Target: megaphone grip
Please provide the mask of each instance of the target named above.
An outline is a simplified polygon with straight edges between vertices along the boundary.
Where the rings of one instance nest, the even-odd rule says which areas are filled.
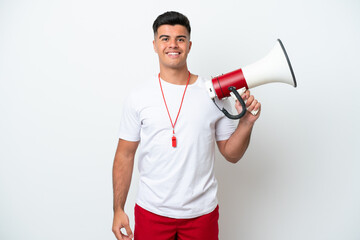
[[[227,117],[231,119],[239,119],[244,116],[247,110],[246,107],[244,100],[243,100],[235,87],[231,86],[227,89],[229,89],[229,91],[233,92],[233,93],[241,105],[242,107],[242,112],[237,115],[233,115],[229,113],[226,109],[222,108],[221,110],[224,114]]]

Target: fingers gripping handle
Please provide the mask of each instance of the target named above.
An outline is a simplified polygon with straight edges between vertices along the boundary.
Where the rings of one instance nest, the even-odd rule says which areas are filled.
[[[241,95],[246,92],[247,89],[244,87],[245,88],[237,89],[237,92]],[[255,116],[256,116],[259,111],[259,109],[255,110],[250,111],[251,114]],[[237,100],[237,97],[232,93],[234,92],[230,92],[231,97],[233,97],[233,99]],[[245,101],[245,105],[247,101],[245,99],[244,103]]]
[[[232,86],[228,88],[235,96],[241,105],[242,107],[242,112],[237,115],[233,115],[229,113],[226,109],[222,108],[222,110],[221,110],[225,115],[227,117],[231,119],[239,119],[244,116],[247,110],[246,107],[244,100],[243,100],[235,87]]]

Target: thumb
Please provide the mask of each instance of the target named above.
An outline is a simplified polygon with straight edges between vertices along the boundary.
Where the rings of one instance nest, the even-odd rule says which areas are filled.
[[[126,231],[127,235],[129,238],[133,238],[133,234],[129,224],[126,224],[124,227]]]

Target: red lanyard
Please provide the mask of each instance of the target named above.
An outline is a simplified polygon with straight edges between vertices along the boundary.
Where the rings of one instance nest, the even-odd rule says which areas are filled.
[[[172,146],[175,147],[176,147],[177,143],[176,142],[175,132],[174,129],[178,118],[180,113],[184,98],[189,82],[191,75],[189,71],[189,76],[187,82],[182,98],[178,113],[174,123],[173,122],[170,115],[167,104],[165,98],[161,83],[160,77],[160,73],[159,72],[158,79],[159,77],[159,82],[163,98],[168,115],[173,129]]]

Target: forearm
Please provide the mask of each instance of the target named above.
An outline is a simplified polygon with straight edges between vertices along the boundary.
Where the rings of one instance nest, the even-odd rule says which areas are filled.
[[[230,162],[235,163],[239,161],[242,157],[247,149],[249,145],[252,130],[255,123],[260,116],[261,108],[261,104],[253,97],[255,96],[250,95],[250,91],[247,90],[242,96],[243,99],[247,101],[246,104],[247,111],[245,115],[241,118],[238,125],[236,129],[229,139],[224,141],[218,141],[218,146],[220,151],[225,158]],[[236,101],[235,107],[239,113],[242,111],[242,107],[238,101]],[[254,115],[249,112],[254,110],[259,112]]]
[[[124,210],[124,207],[130,186],[132,175],[133,170],[134,158],[131,156],[125,157],[120,155],[116,155],[115,158],[113,168],[113,205],[114,211],[120,210]]]

